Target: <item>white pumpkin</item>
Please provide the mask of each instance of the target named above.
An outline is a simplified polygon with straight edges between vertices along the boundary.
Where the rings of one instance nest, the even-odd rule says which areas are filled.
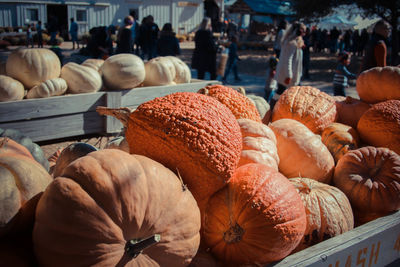
[[[135,55],[122,53],[124,54],[120,54],[114,55],[106,59],[100,69],[106,88],[112,90],[119,90],[130,89],[134,88],[138,86],[144,81],[145,77],[145,69],[143,60],[139,57]]]
[[[175,80],[176,72],[174,63],[169,59],[165,57],[156,57],[145,63],[145,70],[146,74],[144,82],[144,86],[153,86],[172,85],[176,84],[174,80]]]
[[[70,62],[63,66],[61,70],[61,77],[67,82],[68,88],[67,92],[74,94],[85,93],[96,92],[100,90],[102,86],[102,79],[99,72],[89,67],[83,66],[76,63]]]
[[[6,69],[7,75],[19,81],[27,88],[31,88],[49,79],[56,78],[60,76],[61,63],[57,55],[49,49],[41,48],[20,48],[13,51],[9,56],[6,63]]]
[[[0,102],[22,100],[24,96],[24,88],[23,84],[16,80],[8,76],[4,75],[0,75]]]
[[[191,71],[187,64],[183,62],[180,58],[172,56],[168,56],[164,58],[166,58],[170,59],[174,65],[175,67],[176,74],[175,77],[174,82],[178,84],[183,83],[190,83],[191,79]]]
[[[257,95],[251,94],[246,94],[246,95],[253,103],[256,107],[260,115],[262,119],[269,110],[270,110],[270,106],[266,100],[262,97]]]
[[[88,58],[90,59],[86,59],[84,62],[83,61],[81,65],[88,67],[90,67],[96,70],[97,71],[99,71],[104,62],[104,60],[102,59],[96,59]]]
[[[46,98],[48,97],[61,95],[65,93],[68,87],[66,82],[64,79],[60,78],[55,78],[46,81],[34,87],[29,90],[26,96],[26,98],[30,99],[33,98]]]

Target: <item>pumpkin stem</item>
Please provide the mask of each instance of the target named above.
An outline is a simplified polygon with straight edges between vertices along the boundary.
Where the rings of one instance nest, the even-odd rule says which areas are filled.
[[[9,138],[8,137],[4,137],[2,141],[0,143],[0,148],[3,148],[8,142]]]
[[[125,249],[126,253],[132,258],[136,258],[143,250],[157,243],[161,240],[161,235],[157,234],[156,234],[152,236],[144,239],[133,239],[126,242]]]
[[[208,91],[210,91],[206,88],[203,88],[199,89],[197,93],[205,95],[208,95]]]
[[[98,106],[95,111],[101,115],[105,115],[112,116],[116,118],[121,121],[121,122],[126,128],[128,126],[128,122],[130,114],[131,114],[132,110],[126,107],[122,108],[109,108],[102,106]]]
[[[177,167],[177,175],[180,180],[182,187],[182,191],[186,191],[187,190],[187,186],[185,185],[181,176],[179,172],[179,170]]]
[[[242,240],[243,235],[245,231],[244,230],[241,226],[236,223],[235,225],[230,227],[223,235],[224,241],[229,244],[238,242]]]

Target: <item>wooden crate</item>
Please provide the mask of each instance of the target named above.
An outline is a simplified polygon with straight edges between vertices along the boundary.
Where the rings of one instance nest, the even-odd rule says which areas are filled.
[[[97,134],[101,135],[115,133],[121,131],[122,126],[117,119],[108,116],[104,117],[99,115],[96,111],[96,106],[105,106],[114,108],[119,107],[126,107],[135,108],[142,103],[157,97],[163,96],[171,93],[188,91],[195,92],[206,85],[220,83],[216,81],[192,80],[192,82],[187,84],[180,84],[172,86],[156,86],[135,88],[131,90],[111,91],[71,95],[57,96],[48,98],[36,99],[25,99],[20,101],[0,102],[0,128],[7,129],[15,129],[21,131],[24,135],[28,136],[34,141],[46,141],[61,138],[93,134]]]

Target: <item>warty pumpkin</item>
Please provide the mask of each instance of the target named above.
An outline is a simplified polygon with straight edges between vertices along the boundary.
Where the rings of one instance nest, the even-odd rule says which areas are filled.
[[[33,98],[44,98],[48,97],[61,95],[65,93],[66,92],[68,87],[67,83],[64,79],[60,78],[55,78],[46,81],[30,89],[29,90],[26,96],[26,98],[30,99]]]
[[[354,225],[354,219],[352,209],[349,201],[345,194],[337,188],[308,178],[291,178],[289,180],[299,193],[304,205],[306,214],[307,224],[304,236],[299,244],[294,251],[295,252],[299,251],[335,236],[336,236],[353,229]]]
[[[165,57],[157,57],[153,58],[145,63],[145,73],[146,73],[144,81],[144,86],[152,86],[173,85],[177,83],[175,83],[176,69],[174,63],[169,59]]]
[[[203,238],[205,243],[211,252],[228,266],[244,264],[253,264],[262,265],[285,258],[298,245],[304,234],[306,226],[306,216],[303,204],[299,195],[287,178],[269,166],[256,163],[251,163],[240,167],[236,170],[234,175],[226,186],[211,197],[206,210]]]
[[[342,123],[343,124],[348,125],[356,129],[358,122],[361,117],[371,106],[371,105],[362,101],[363,100],[356,99],[350,96],[346,97],[342,99],[338,99],[338,97],[335,97],[337,113],[338,115],[336,122]]]
[[[55,178],[43,194],[37,206],[35,223],[33,233],[34,250],[40,266],[187,266],[196,253],[200,242],[200,214],[196,202],[191,194],[174,173],[160,164],[144,156],[132,155],[117,149],[106,149],[93,152],[72,162],[63,172],[60,177]],[[147,242],[153,245],[146,248]]]
[[[67,82],[68,88],[67,93],[75,94],[97,92],[102,88],[102,79],[99,72],[89,67],[84,66],[73,62],[69,62],[62,67],[61,72],[61,77]]]
[[[291,119],[299,121],[309,128],[313,133],[320,134],[323,130],[323,129],[336,120],[337,116],[335,101],[333,97],[318,89],[310,86],[294,86],[289,88],[281,95],[274,108],[272,114],[272,122],[281,119]]]
[[[5,75],[0,75],[0,102],[22,100],[24,97],[25,92],[23,84],[21,83],[17,80]]]
[[[357,223],[361,224],[400,209],[400,156],[387,148],[367,146],[356,150],[352,150],[345,154],[338,162],[335,171],[333,181],[334,185],[344,192],[349,199],[352,206]]]

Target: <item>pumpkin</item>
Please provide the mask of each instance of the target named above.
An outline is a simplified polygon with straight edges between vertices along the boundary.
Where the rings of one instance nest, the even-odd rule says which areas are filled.
[[[350,126],[344,124],[338,123],[333,123],[326,127],[322,133],[321,139],[332,155],[336,163],[340,158],[350,150],[357,149],[360,142],[358,134],[356,130]]]
[[[316,88],[309,86],[293,86],[286,90],[279,98],[272,112],[272,121],[286,118],[296,120],[307,126],[313,133],[320,134],[326,126],[335,121],[337,114],[335,100],[329,95]]]
[[[338,116],[336,122],[351,126],[355,129],[357,128],[357,125],[360,118],[371,106],[371,105],[362,101],[358,99],[356,99],[350,96],[348,96],[340,100],[336,98],[336,107]]]
[[[176,69],[175,64],[169,59],[165,57],[157,57],[152,59],[145,63],[145,73],[146,73],[144,81],[144,86],[152,86],[173,85],[177,83],[175,83]]]
[[[361,138],[366,144],[378,147],[386,147],[392,150],[398,154],[400,154],[400,100],[389,100],[374,105],[362,115],[357,125],[357,129]]]
[[[223,104],[228,107],[237,119],[247,118],[261,123],[261,118],[259,113],[257,109],[250,99],[238,92],[232,88],[221,85],[216,84],[214,85],[210,85],[203,88],[199,89],[198,93],[212,97],[216,99]]]
[[[213,256],[212,254],[208,252],[201,248],[200,247],[195,256],[192,260],[188,267],[206,267],[204,266],[211,267],[220,267],[220,266],[217,261]]]
[[[339,235],[353,229],[354,225],[354,221],[352,209],[349,201],[345,194],[337,188],[308,178],[291,178],[289,180],[299,193],[304,205],[307,219],[307,224],[304,236],[299,244],[294,251],[295,252],[299,251],[335,236]]]
[[[89,58],[90,59],[86,59],[83,63],[82,61],[81,65],[92,68],[97,71],[99,71],[101,67],[105,61],[106,60],[101,59]]]
[[[250,163],[259,163],[267,165],[273,168],[278,171],[279,158],[278,156],[276,144],[277,142],[274,132],[267,126],[259,122],[254,121],[249,119],[241,119],[237,120],[241,130],[243,140],[241,156],[237,167]]]
[[[62,172],[71,162],[92,152],[98,150],[97,148],[89,144],[80,142],[76,142],[69,145],[62,150],[56,161],[54,168],[53,175],[54,177],[58,177]]]
[[[33,236],[34,250],[40,266],[47,266],[187,266],[196,253],[200,242],[200,214],[195,199],[174,173],[159,163],[140,155],[132,155],[116,149],[106,149],[93,152],[76,160],[66,167],[60,177],[55,178],[43,194],[37,206]]]
[[[355,218],[358,223],[363,223],[398,210],[400,209],[400,156],[389,149],[380,147],[378,148],[370,146],[366,146],[356,150],[352,150],[345,154],[337,163],[333,180],[335,186],[345,193],[349,199],[354,211]]]
[[[20,49],[13,50],[7,59],[6,68],[7,75],[19,81],[27,88],[31,88],[47,80],[60,77],[61,63],[57,55],[49,49],[41,48],[18,48]]]
[[[2,266],[25,267],[31,267],[38,266],[34,255],[32,242],[31,233],[25,233],[24,235],[12,236],[7,237],[0,240],[0,257]]]
[[[313,133],[311,130],[301,123],[292,119],[281,119],[268,124],[275,134],[277,141],[277,147],[279,159],[279,171],[288,178],[305,177],[329,184],[332,177],[335,165],[333,157],[327,148],[322,142],[320,136]]]
[[[166,56],[165,58],[169,59],[173,64],[175,68],[175,77],[173,81],[177,84],[186,83],[190,83],[191,79],[191,71],[187,64],[183,62],[180,58],[172,56]]]
[[[55,78],[46,81],[30,89],[27,94],[26,98],[30,99],[33,98],[44,98],[48,97],[61,95],[65,93],[66,92],[68,87],[67,83],[64,79],[60,78]]]
[[[68,93],[74,94],[95,92],[99,91],[102,87],[102,79],[98,71],[97,71],[92,68],[77,64],[73,62],[69,62],[62,67],[61,72],[61,78],[67,81],[68,89]]]
[[[30,153],[36,161],[40,163],[48,172],[49,168],[49,163],[45,156],[45,155],[42,149],[39,145],[35,143],[27,136],[22,133],[18,130],[12,129],[4,129],[0,128],[0,137],[7,137],[22,145],[29,150]]]
[[[52,180],[51,176],[47,172],[39,163],[34,160],[30,153],[25,147],[6,137],[1,137],[0,140],[0,227],[0,237],[10,234],[19,233],[30,230],[33,225],[35,209],[41,194]]]
[[[268,111],[270,110],[270,106],[266,100],[262,97],[257,95],[251,94],[250,94],[245,95],[249,98],[256,107],[259,113],[261,118],[263,118]]]
[[[105,145],[104,149],[119,149],[128,153],[130,152],[129,149],[129,145],[125,137],[123,136],[119,136],[112,139]]]
[[[387,66],[385,67],[378,67],[372,68],[361,73],[358,77],[356,81],[356,89],[359,96],[361,100],[367,103],[373,104],[384,101],[394,99],[400,100],[400,92],[399,88],[400,80],[400,68],[392,66]]]
[[[6,61],[0,61],[0,75],[7,75],[6,70]]]
[[[114,90],[132,89],[140,85],[144,81],[145,77],[145,70],[143,60],[139,57],[135,55],[123,53],[111,56],[107,58],[99,70],[102,74],[105,85],[107,89]]]
[[[153,159],[180,175],[197,201],[201,211],[204,211],[205,205],[209,197],[219,189],[223,187],[232,175],[238,164],[242,147],[242,138],[239,125],[232,113],[228,108],[214,98],[191,92],[178,92],[151,100],[139,105],[135,111],[116,109],[110,109],[98,107],[97,111],[101,114],[113,115],[120,119],[126,126],[125,136],[129,144],[130,153],[143,155]]]
[[[25,94],[24,87],[19,81],[12,78],[8,76],[2,75],[0,75],[0,102],[11,101],[22,100]]]
[[[238,168],[226,187],[219,191],[211,197],[207,205],[203,235],[204,241],[211,252],[228,266],[244,264],[253,264],[262,265],[285,258],[298,245],[304,234],[306,226],[306,216],[303,204],[299,195],[287,178],[269,166],[256,163],[251,163]]]

